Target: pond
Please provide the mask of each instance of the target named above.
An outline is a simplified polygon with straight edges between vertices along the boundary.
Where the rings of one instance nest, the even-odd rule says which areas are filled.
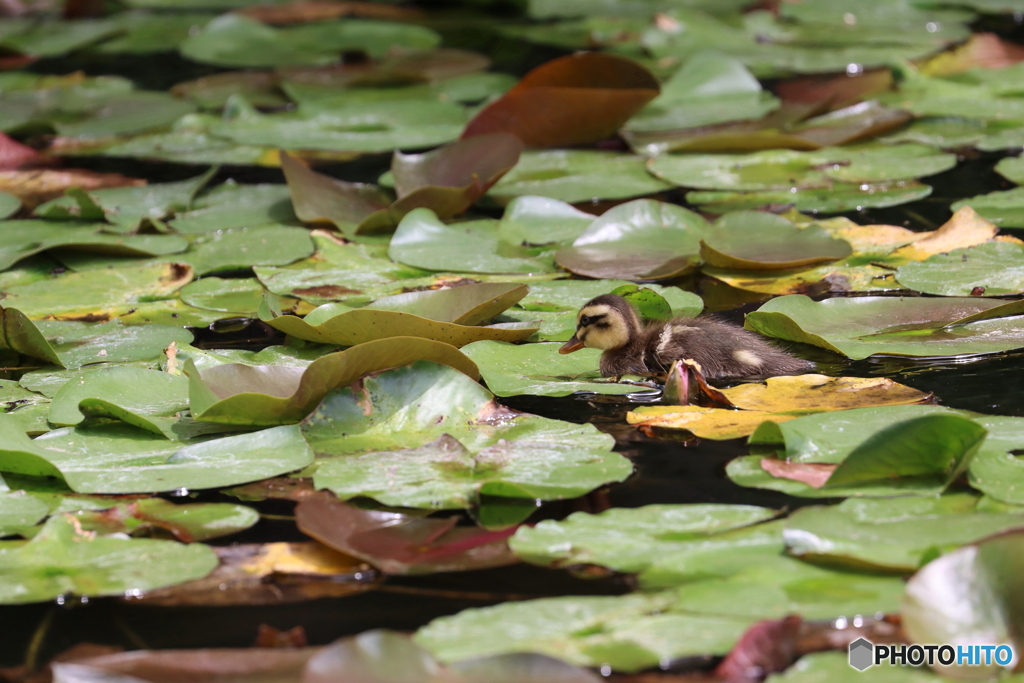
[[[249,2],[238,0],[67,2],[66,13],[17,1],[0,5],[0,404],[0,677],[21,681],[73,646],[99,644],[72,657],[93,668],[58,668],[58,680],[165,679],[178,667],[155,659],[151,669],[88,657],[121,650],[252,648],[254,668],[291,681],[374,669],[374,680],[544,681],[857,680],[846,647],[860,635],[876,643],[1009,645],[1019,650],[1020,589],[1012,579],[1024,564],[1024,409],[1017,372],[1024,371],[1023,178],[1024,5],[993,0],[935,3],[864,1],[852,10],[827,0],[776,3],[617,0],[592,8],[565,2]],[[588,299],[616,290],[649,321],[703,313],[754,331],[815,366],[814,376],[710,379],[684,367],[650,377],[600,377],[597,349],[559,355]],[[975,671],[881,666],[875,679],[938,681]],[[380,628],[416,635],[370,634],[285,662],[286,647],[321,646]],[[219,665],[242,679],[238,662],[211,660],[188,675],[208,678]],[[516,652],[555,659],[499,659]]]

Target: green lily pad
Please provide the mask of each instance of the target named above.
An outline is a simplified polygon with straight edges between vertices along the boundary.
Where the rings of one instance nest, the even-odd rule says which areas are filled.
[[[947,170],[956,165],[956,155],[939,152],[928,146],[908,145],[850,148],[830,148],[807,152],[787,150],[771,150],[742,155],[663,155],[651,160],[647,166],[656,176],[679,186],[722,191],[753,191],[802,189],[831,187],[834,182],[871,183],[914,179]]]
[[[659,558],[691,543],[713,539],[716,535],[770,519],[777,513],[770,509],[746,505],[694,504],[690,505],[650,505],[639,508],[614,508],[596,515],[582,512],[574,513],[563,521],[545,520],[532,527],[522,526],[510,541],[510,546],[519,557],[534,564],[559,567],[580,564],[596,564],[622,572],[637,573],[643,571]]]
[[[833,683],[857,683],[863,680],[862,672],[850,666],[848,652],[829,651],[809,654],[802,657],[783,672],[770,675],[766,680],[770,683],[819,683],[824,680]],[[939,676],[924,667],[896,666],[884,666],[873,669],[871,675],[872,683],[941,683],[947,679]]]
[[[250,18],[235,14],[225,14],[211,21],[181,44],[180,49],[184,56],[195,61],[229,67],[267,67],[310,65],[325,65],[335,63],[340,53],[345,51],[362,50],[374,57],[380,57],[393,47],[430,49],[440,43],[440,37],[429,29],[409,24],[364,20],[344,20],[320,22],[289,28],[276,29]]]
[[[411,337],[392,337],[368,342],[343,351],[322,356],[307,366],[224,364],[199,372],[190,359],[185,365],[188,374],[191,412],[195,420],[249,426],[259,426],[295,423],[306,417],[329,391],[351,383],[370,373],[422,360],[428,360],[447,365],[476,379],[478,375],[475,365],[454,347],[440,342]]]
[[[931,498],[848,499],[836,506],[814,506],[799,508],[787,521],[785,537],[789,551],[797,557],[912,573],[938,553],[944,553],[987,536],[1020,526],[1024,520],[1024,509],[1001,509],[983,505],[981,497],[964,492]]]
[[[552,478],[550,493],[559,497],[559,489],[593,488],[602,483],[624,480],[633,470],[627,458],[611,453],[613,438],[599,433],[592,425],[578,425],[509,410],[495,403],[492,394],[471,379],[451,368],[427,362],[420,362],[363,380],[363,392],[345,388],[332,392],[303,424],[304,434],[321,461],[314,477],[314,485],[344,491],[347,484],[338,474],[351,472],[353,456],[420,448],[445,436],[455,439],[471,454],[500,454],[513,468],[519,446],[531,461],[539,448],[556,463],[582,457],[586,463],[578,473],[586,475],[586,483],[573,484],[562,476]],[[493,485],[490,494],[522,497],[524,489],[515,485],[505,486]]]
[[[6,219],[18,212],[21,207],[21,201],[17,196],[4,192],[0,192],[0,219]]]
[[[1009,658],[1013,660],[1013,652],[1019,645],[1018,626],[1021,622],[1019,574],[1014,569],[1024,557],[1024,534],[1020,530],[1000,535],[951,552],[927,564],[908,582],[901,612],[904,629],[912,643],[949,643],[955,647],[972,645],[982,641],[989,645],[1011,644]],[[968,670],[972,676],[998,676],[1003,669],[992,662],[989,666],[971,666]],[[954,671],[963,677],[966,667],[956,667]]]
[[[203,577],[216,567],[219,561],[213,550],[202,544],[186,545],[173,541],[95,535],[83,532],[64,514],[52,518],[32,540],[23,545],[0,548],[0,602],[8,604],[50,601],[59,596],[69,593],[92,597],[106,595],[121,596],[185,582]]]
[[[524,195],[512,199],[506,207],[498,227],[498,235],[500,240],[512,245],[534,246],[554,244],[568,244],[578,238],[595,219],[594,215],[582,211],[563,201],[546,197]]]
[[[18,534],[23,530],[34,526],[50,513],[45,503],[24,491],[0,491],[0,537]]]
[[[730,649],[744,629],[758,621],[798,612],[806,618],[833,618],[837,614],[870,614],[896,611],[904,586],[898,577],[883,577],[826,569],[788,557],[777,550],[747,551],[752,562],[733,561],[735,572],[726,578],[697,579],[672,590],[613,597],[568,597],[537,600],[466,610],[456,615],[436,619],[417,632],[415,640],[443,661],[508,652],[541,652],[584,666],[609,666],[627,672],[658,666],[658,662],[696,655],[722,654]]]
[[[0,308],[4,333],[1,345],[29,356],[46,360],[66,368],[77,368],[89,363],[102,362],[128,362],[156,358],[170,343],[185,344],[192,342],[192,334],[181,327],[155,324],[151,325],[126,327],[115,321],[103,323],[86,323],[70,321],[30,321],[18,309]]]
[[[575,273],[596,278],[610,278],[632,280],[653,280],[674,277],[694,267],[699,260],[700,240],[709,234],[710,228],[707,222],[697,214],[681,207],[649,199],[640,199],[614,207],[598,218],[568,247],[556,252],[555,258],[559,265]]]
[[[142,11],[129,11],[116,14],[111,17],[124,33],[97,46],[94,50],[106,54],[145,54],[174,51],[193,31],[197,31],[211,20],[214,15],[203,13],[154,13]]]
[[[527,295],[529,290],[528,286],[511,283],[480,283],[445,289],[403,293],[376,300],[366,308],[377,310],[414,313],[424,318],[463,325],[478,325],[488,321]],[[330,319],[317,315],[315,310],[307,318],[314,316],[318,319]]]
[[[115,235],[102,232],[105,227],[98,224],[84,225],[76,223],[32,220],[3,221],[0,242],[0,268],[5,269],[22,259],[46,250],[61,247],[85,249],[116,255],[133,256],[169,255],[184,252],[188,247],[188,242],[181,237],[170,235]]]
[[[1024,320],[1020,316],[1024,310],[1016,302],[1006,303],[994,300],[952,297],[938,299],[881,297],[836,298],[816,303],[804,295],[789,295],[772,300],[746,317],[745,327],[769,336],[812,344],[859,360],[874,354],[917,356],[951,356],[961,354],[993,353],[1024,347]]]
[[[548,262],[526,256],[502,255],[497,221],[485,220],[444,225],[431,209],[414,209],[402,219],[390,241],[388,256],[394,260],[410,266],[431,270],[480,273],[532,273],[554,271],[553,266]]]
[[[179,233],[193,234],[268,224],[299,224],[293,211],[287,186],[282,184],[242,185],[229,181],[203,193],[192,201],[191,210],[177,213],[176,217],[168,224]]]
[[[255,317],[265,291],[259,281],[254,278],[243,278],[225,279],[214,277],[206,277],[186,285],[180,292],[181,300],[188,305],[209,310]]]
[[[114,367],[107,369],[102,367],[82,374],[77,378],[65,383],[55,395],[51,404],[48,419],[54,425],[78,425],[89,415],[101,414],[114,417],[136,426],[159,434],[163,433],[159,422],[154,422],[153,418],[172,418],[175,414],[188,409],[188,382],[186,378],[152,370],[127,367]]]
[[[192,114],[178,120],[171,131],[149,133],[125,139],[118,139],[89,152],[108,157],[122,157],[190,164],[275,165],[277,157],[277,150],[267,146],[245,145],[228,138],[214,136],[208,130],[215,124],[219,124],[219,120]],[[72,155],[83,153],[73,148],[62,149],[63,154]]]
[[[210,273],[250,268],[254,266],[281,266],[310,256],[315,248],[308,231],[304,228],[280,225],[264,225],[260,226],[226,229],[198,235],[188,251],[174,257],[177,262],[192,265],[198,275]]]
[[[40,57],[55,57],[100,41],[115,34],[119,29],[116,23],[109,19],[86,19],[71,21],[36,21],[29,17],[19,18],[8,17],[4,20],[6,25],[0,36],[0,43],[6,48],[22,54]]]
[[[758,119],[779,107],[779,99],[763,91],[760,84],[740,61],[714,51],[705,51],[694,55],[662,85],[661,94],[630,120],[625,127],[626,131],[641,132],[683,129],[749,119]]]
[[[65,196],[46,203],[36,208],[35,215],[52,220],[82,219],[87,220],[105,220],[113,225],[107,230],[123,233],[137,233],[144,220],[159,221],[188,208],[196,194],[212,175],[212,171],[198,177],[183,181],[148,185],[140,187],[126,187],[95,190],[87,193],[77,189],[68,190]]]
[[[5,304],[17,308],[30,318],[54,317],[59,319],[74,318],[97,320],[108,319],[132,311],[144,303],[172,297],[177,290],[192,279],[193,272],[190,267],[171,263],[150,264],[105,268],[80,272],[66,272],[50,279],[12,287],[6,290]]]
[[[654,194],[668,190],[671,186],[647,173],[643,157],[619,153],[592,150],[527,151],[521,155],[519,163],[490,189],[489,196],[501,203],[506,203],[518,196],[528,195],[548,197],[570,203],[589,202],[600,199],[620,199]]]
[[[1024,292],[1024,245],[992,241],[972,247],[934,255],[924,261],[907,263],[898,269],[896,276],[901,285],[920,292],[945,296],[969,296],[976,295],[995,296]]]
[[[1016,455],[1024,446],[1024,422],[1021,418],[990,416],[975,416],[975,421],[987,429],[990,433],[972,462],[969,471],[969,482],[971,486],[998,500],[1012,504],[1024,504],[1024,461]]]
[[[389,101],[352,101],[348,93],[342,101],[334,100],[300,106],[297,111],[262,115],[235,95],[228,103],[224,119],[208,126],[209,134],[244,146],[326,151],[356,154],[435,146],[457,139],[466,123],[466,110],[457,103],[440,101],[433,93],[416,93]]]
[[[858,210],[865,208],[883,208],[900,205],[928,197],[933,190],[930,186],[914,181],[899,181],[892,183],[870,184],[836,183],[827,188],[817,188],[752,192],[708,191],[693,191],[686,194],[687,203],[699,205],[702,211],[719,214],[724,214],[733,211],[752,210],[767,206],[783,206],[791,204],[798,211],[812,213],[835,213]]]
[[[275,427],[245,434],[184,443],[123,423],[110,423],[103,425],[57,429],[17,448],[24,453],[35,455],[56,468],[72,490],[82,493],[146,493],[184,489],[220,488],[263,479],[301,469],[312,462],[313,454],[295,425]],[[0,471],[13,467],[9,458],[0,463]]]
[[[564,396],[578,392],[602,394],[641,394],[653,391],[647,386],[613,382],[602,377],[598,369],[601,351],[594,349],[583,349],[567,356],[558,353],[559,344],[524,344],[518,345],[495,341],[478,341],[464,346],[462,351],[476,363],[484,380],[491,391],[502,397],[526,394],[540,396]]]
[[[1015,157],[1007,157],[999,161],[994,168],[996,172],[1018,185],[1024,184],[1024,160],[1019,156]]]
[[[982,217],[1003,228],[1024,228],[1024,187],[1018,187],[1010,190],[993,192],[961,200],[953,203],[949,209],[956,211],[966,206],[973,208]]]
[[[329,489],[342,499],[364,496],[372,498],[386,505],[430,509],[456,509],[478,506],[482,495],[522,499],[549,500],[579,497],[606,483],[623,479],[632,472],[632,466],[619,455],[594,449],[581,450],[578,443],[551,443],[551,433],[541,432],[534,441],[528,433],[511,442],[500,442],[472,453],[453,436],[446,434],[422,446],[404,449],[376,451],[356,456],[333,459],[317,468],[315,486]],[[322,419],[326,410],[317,412]]]
[[[835,261],[850,256],[854,251],[847,241],[835,237],[822,227],[814,225],[799,227],[783,217],[761,212],[743,211],[727,214],[716,221],[710,234],[701,243],[701,256],[707,264],[715,267],[754,270],[781,270]]]

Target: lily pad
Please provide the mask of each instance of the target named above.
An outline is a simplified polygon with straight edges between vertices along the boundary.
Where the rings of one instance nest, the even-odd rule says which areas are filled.
[[[579,461],[582,481],[574,483],[560,476],[551,482],[550,494],[560,496],[559,487],[568,486],[576,490],[595,488],[603,483],[623,480],[633,471],[630,461],[610,451],[614,440],[589,425],[577,425],[510,410],[496,405],[492,394],[462,373],[433,363],[421,362],[365,379],[361,392],[346,388],[330,393],[303,425],[305,435],[321,460],[313,479],[316,486],[337,489],[346,496],[348,483],[338,473],[350,473],[354,456],[420,448],[444,436],[457,439],[470,454],[502,454],[502,460],[514,468],[520,448],[530,460],[541,449],[553,463]],[[493,486],[490,493],[522,497],[527,488]]]
[[[819,226],[799,227],[782,217],[762,212],[743,211],[727,214],[716,221],[709,235],[701,243],[701,256],[708,265],[721,268],[733,268],[751,270],[780,270],[811,265],[838,260],[850,256],[853,251],[849,243],[836,237]]]
[[[178,233],[193,234],[268,224],[298,224],[298,219],[292,209],[288,187],[280,184],[243,185],[228,181],[198,196],[193,200],[189,211],[179,211],[169,225]]]
[[[201,421],[249,426],[286,424],[298,422],[308,415],[328,392],[335,388],[348,385],[370,373],[422,360],[429,360],[448,365],[477,379],[478,375],[475,364],[454,347],[440,342],[410,337],[393,337],[367,342],[343,351],[322,356],[305,367],[233,364],[218,365],[200,373],[190,361],[185,365],[189,376],[189,394],[192,417]]]
[[[122,595],[180,583],[205,576],[217,565],[218,560],[212,549],[202,544],[185,545],[177,542],[151,539],[131,539],[113,536],[99,536],[84,532],[65,514],[52,518],[32,540],[21,546],[0,548],[0,573],[4,578],[0,583],[0,601],[7,604],[49,601],[68,593],[91,597],[107,595]]]
[[[0,219],[6,219],[13,215],[21,209],[21,200],[15,195],[5,192],[0,192]]]
[[[255,317],[265,292],[259,281],[254,278],[239,278],[225,279],[214,277],[206,277],[186,285],[180,292],[181,300],[190,306],[215,311]]]
[[[546,197],[530,195],[524,195],[512,199],[506,207],[498,227],[499,239],[512,245],[535,246],[554,244],[568,244],[575,240],[595,219],[594,215],[582,211],[563,201]]]
[[[334,63],[341,52],[348,50],[363,50],[375,57],[383,56],[391,47],[430,48],[440,43],[439,35],[426,28],[405,24],[365,20],[345,20],[322,22],[293,28],[275,29],[253,19],[237,14],[225,14],[211,21],[181,44],[180,49],[184,56],[196,61],[229,67],[243,67],[317,65]]]
[[[500,203],[506,203],[516,197],[525,195],[546,197],[570,203],[580,203],[603,199],[620,199],[655,194],[670,189],[671,185],[652,176],[647,172],[644,157],[619,153],[594,150],[553,150],[549,151],[526,151],[521,155],[519,163],[491,188],[488,195]]]
[[[296,215],[303,221],[316,223],[325,222],[331,223],[347,234],[352,234],[357,226],[372,214],[388,207],[390,200],[377,186],[370,184],[345,182],[313,171],[301,161],[286,153],[280,153],[281,164]]]
[[[44,502],[24,491],[0,491],[0,537],[21,533],[25,529],[33,527],[49,514],[48,506]]]
[[[463,347],[463,352],[476,363],[488,388],[498,396],[530,395],[541,396],[564,396],[578,392],[601,394],[639,394],[653,392],[651,387],[616,382],[603,378],[598,370],[600,351],[596,349],[584,349],[574,354],[566,355],[558,353],[559,344],[526,344],[518,345],[494,341],[478,341]]]
[[[157,371],[128,367],[113,367],[108,369],[101,368],[83,373],[79,377],[64,384],[55,395],[51,404],[48,419],[54,425],[77,425],[90,415],[111,416],[143,429],[162,435],[167,421],[158,418],[172,418],[178,413],[188,409],[188,382],[185,378]]]
[[[196,238],[187,252],[174,257],[177,261],[193,266],[197,275],[263,266],[282,266],[309,256],[314,252],[314,245],[306,228],[278,225],[262,225],[262,226],[227,229],[202,234]]]
[[[281,426],[245,434],[183,444],[124,423],[111,423],[103,425],[58,429],[16,448],[20,451],[44,459],[54,467],[74,491],[82,493],[145,493],[183,489],[221,488],[275,476],[303,468],[312,462],[313,455],[296,426]],[[12,466],[7,458],[0,468],[8,471]]]
[[[996,300],[952,297],[938,299],[881,297],[836,298],[816,303],[804,295],[791,295],[774,299],[746,317],[745,327],[769,336],[812,344],[859,360],[875,354],[917,356],[949,356],[961,354],[991,353],[1024,347],[1024,320],[1020,316],[1024,310],[1014,302],[1008,304]]]
[[[752,210],[767,206],[781,206],[792,205],[797,211],[813,213],[835,213],[858,210],[865,208],[884,208],[916,201],[929,196],[933,190],[930,186],[914,181],[898,181],[889,183],[836,183],[826,188],[808,188],[793,190],[773,190],[753,192],[701,191],[687,192],[686,197],[688,203],[699,205],[702,211],[723,214],[731,211]]]
[[[561,249],[554,255],[559,265],[575,273],[596,278],[613,278],[631,280],[654,280],[675,277],[694,267],[699,260],[700,239],[708,235],[711,227],[697,214],[677,206],[648,199],[641,199],[617,206],[596,219],[570,247]]]
[[[129,502],[119,503],[110,507],[101,505],[96,509],[86,509],[74,512],[74,516],[84,530],[108,534],[119,533],[136,534],[165,533],[184,543],[190,543],[212,539],[238,532],[250,528],[259,521],[259,515],[254,509],[241,505],[221,503],[194,503],[176,504],[156,497]],[[60,509],[66,512],[69,505],[63,504]]]
[[[410,266],[431,270],[480,273],[526,273],[549,272],[555,270],[549,263],[526,255],[522,257],[502,255],[497,221],[486,220],[444,225],[431,209],[415,209],[407,214],[400,222],[390,242],[388,254],[392,259]]]
[[[66,222],[32,220],[4,221],[0,246],[0,268],[5,269],[22,259],[49,249],[66,247],[124,256],[147,256],[176,254],[185,251],[189,243],[181,237],[170,235],[115,235],[102,232],[105,227],[95,224],[89,226]]]
[[[990,645],[1010,645],[1008,656],[1012,660],[1014,650],[1019,647],[1018,625],[1020,621],[1020,582],[1013,569],[1024,555],[1024,533],[1018,531],[1003,534],[951,552],[927,564],[908,582],[902,608],[903,626],[912,643],[948,643],[956,647],[975,645],[981,640]],[[997,675],[1002,667],[980,665],[970,666],[970,675]],[[962,677],[967,673],[966,667],[952,667],[949,673]],[[954,601],[950,595],[958,596]]]
[[[500,442],[472,453],[452,435],[445,434],[429,443],[415,448],[376,451],[356,456],[333,459],[317,468],[315,483],[318,487],[328,488],[342,499],[366,496],[386,505],[430,509],[458,509],[478,506],[482,495],[524,499],[553,500],[578,497],[610,481],[621,480],[631,473],[632,467],[617,454],[581,449],[575,445],[549,443],[547,434],[533,441],[529,435],[520,436],[513,442]]]
[[[711,190],[732,191],[753,191],[828,188],[835,182],[860,183],[880,183],[889,181],[910,180],[947,170],[956,165],[956,157],[919,144],[854,148],[832,148],[807,152],[781,150],[767,151],[744,155],[663,155],[649,161],[648,167],[656,176],[680,186]]]
[[[1001,509],[997,506],[985,506],[983,499],[973,494],[957,493],[934,498],[848,499],[836,506],[813,506],[800,508],[788,520],[784,536],[790,553],[806,559],[912,573],[939,553],[944,553],[963,545],[1022,525],[1024,509]]]
[[[30,318],[48,318],[60,320],[105,320],[129,312],[146,302],[172,297],[176,291],[193,279],[192,267],[171,263],[150,264],[64,273],[49,280],[34,282],[9,288],[3,303],[17,308]]]
[[[976,246],[933,256],[922,262],[914,262],[900,267],[896,276],[901,285],[917,291],[944,296],[997,296],[1024,292],[1024,245],[1014,243],[993,241]]]
[[[659,558],[689,544],[714,539],[718,534],[766,521],[776,515],[775,511],[757,506],[714,504],[694,504],[690,505],[650,505],[638,508],[614,508],[596,515],[582,512],[574,513],[563,521],[545,520],[532,527],[522,526],[510,541],[510,546],[519,557],[534,564],[559,567],[577,565],[598,564],[621,572],[640,573]]]
[[[1024,228],[1024,187],[1018,187],[1010,190],[993,192],[961,200],[953,203],[950,208],[955,211],[968,206],[974,209],[977,213],[998,226],[1008,228]]]

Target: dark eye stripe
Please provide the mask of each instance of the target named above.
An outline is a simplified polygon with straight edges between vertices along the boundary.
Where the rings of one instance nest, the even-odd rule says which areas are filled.
[[[579,323],[580,326],[588,326],[597,322],[607,317],[606,314],[596,314],[598,315],[586,316],[587,315],[581,316]]]

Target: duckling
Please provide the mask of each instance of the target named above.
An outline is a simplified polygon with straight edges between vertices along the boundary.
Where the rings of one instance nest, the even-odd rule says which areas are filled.
[[[642,322],[631,304],[622,297],[608,294],[594,298],[582,307],[577,316],[577,331],[558,351],[565,355],[585,347],[603,349],[599,369],[605,377],[627,374],[650,375],[666,372],[675,360],[692,359],[699,364],[706,378],[791,375],[811,370],[814,364],[792,356],[776,348],[756,334],[730,323],[707,317],[674,319],[666,322]]]

